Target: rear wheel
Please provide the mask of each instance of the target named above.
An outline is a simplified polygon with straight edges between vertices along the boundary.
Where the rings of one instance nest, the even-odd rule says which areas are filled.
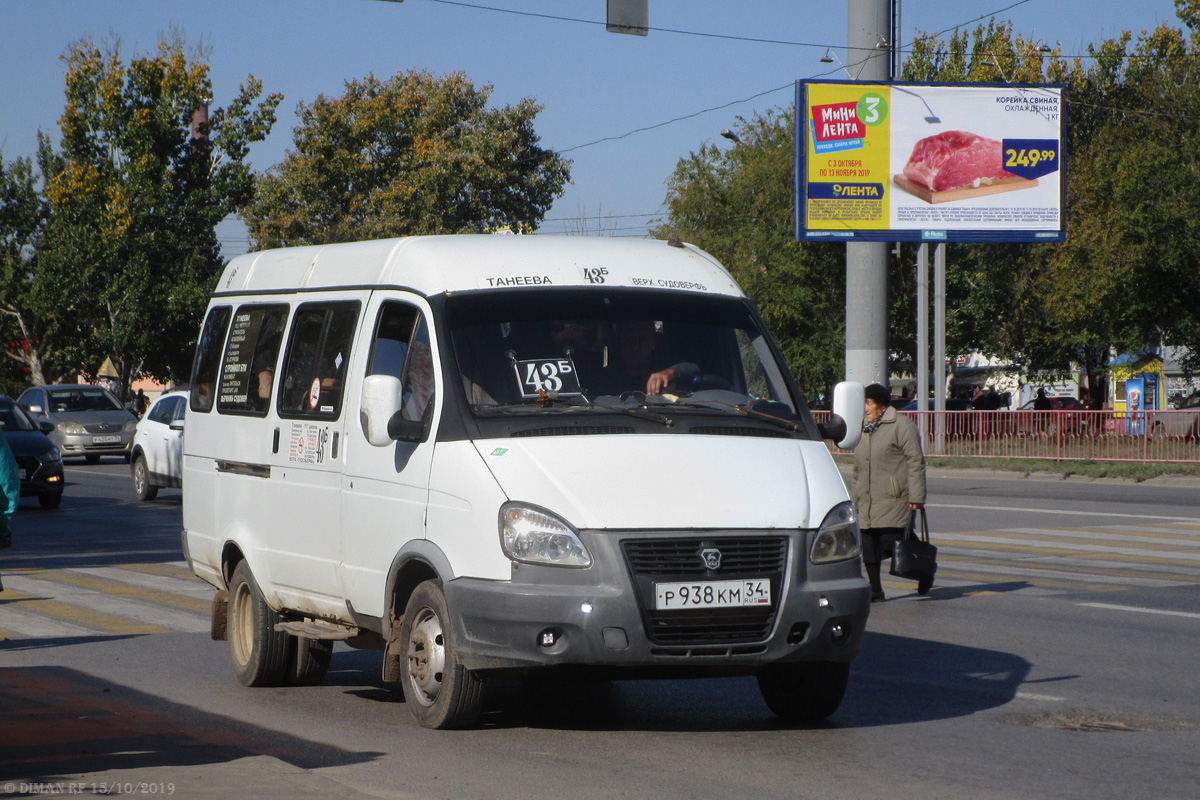
[[[148,469],[145,457],[139,456],[134,462],[132,468],[132,476],[135,493],[140,501],[149,501],[155,499],[159,488],[151,483]]]
[[[283,681],[286,686],[317,686],[324,680],[330,665],[333,647],[333,642],[329,640],[320,640],[303,637],[289,636],[287,668]]]
[[[235,674],[244,686],[276,686],[282,683],[288,671],[289,634],[274,631],[281,617],[267,605],[254,580],[247,562],[243,561],[236,566],[230,583],[227,616],[227,635],[229,640],[231,660]]]
[[[403,691],[410,711],[422,726],[430,728],[461,728],[473,724],[481,712],[483,695],[483,679],[463,666],[457,657],[444,594],[439,581],[429,579],[418,586],[408,601],[401,631],[401,641],[405,650],[402,680]]]
[[[771,711],[782,718],[800,721],[815,722],[825,719],[837,709],[843,697],[849,678],[849,664],[838,662],[807,662],[794,664],[775,664],[764,668],[757,678],[761,694]]]

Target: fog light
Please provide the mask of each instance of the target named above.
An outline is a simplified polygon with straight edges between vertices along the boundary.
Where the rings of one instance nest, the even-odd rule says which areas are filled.
[[[832,641],[837,644],[840,644],[847,640],[850,632],[848,626],[844,626],[841,624],[833,624],[830,629],[830,633]]]
[[[580,607],[581,612],[585,614],[590,614],[593,610],[593,605],[589,602],[583,602]]]
[[[559,635],[553,630],[548,629],[541,632],[539,639],[540,645],[545,648],[553,647],[556,643]]]
[[[831,605],[829,599],[825,596],[820,596],[818,600],[818,606],[821,608],[827,608]]]

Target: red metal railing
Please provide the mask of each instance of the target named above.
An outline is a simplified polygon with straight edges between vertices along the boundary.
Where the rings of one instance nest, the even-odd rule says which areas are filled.
[[[1200,463],[1200,412],[1191,410],[1130,412],[1061,410],[1049,411],[929,411],[900,412],[914,421],[922,433],[926,455],[995,458]],[[814,411],[818,422],[828,419],[829,411]]]

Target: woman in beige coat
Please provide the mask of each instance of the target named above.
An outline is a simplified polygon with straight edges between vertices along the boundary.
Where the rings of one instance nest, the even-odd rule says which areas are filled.
[[[918,431],[910,420],[898,414],[891,405],[889,391],[878,383],[865,388],[865,419],[862,438],[854,452],[853,493],[863,537],[863,559],[872,591],[872,603],[885,600],[880,574],[883,557],[890,554],[894,544],[908,528],[913,513],[924,506],[926,495],[925,464]]]

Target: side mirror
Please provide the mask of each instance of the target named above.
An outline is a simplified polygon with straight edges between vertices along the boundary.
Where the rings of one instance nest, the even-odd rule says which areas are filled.
[[[172,420],[169,424],[169,429],[174,431],[178,431],[182,432],[184,429],[184,418],[179,418]]]
[[[360,419],[364,434],[371,445],[381,447],[391,444],[394,440],[390,432],[393,417],[402,422],[399,417],[403,402],[401,381],[397,377],[386,375],[369,375],[364,379],[360,412]]]
[[[56,426],[52,423],[48,421],[43,421],[39,423],[39,428],[43,434],[47,435],[51,433],[55,430]]]
[[[865,413],[864,405],[865,401],[864,386],[861,382],[840,382],[834,387],[832,413],[830,421],[819,427],[823,438],[833,440],[839,450],[853,450],[860,440]]]

